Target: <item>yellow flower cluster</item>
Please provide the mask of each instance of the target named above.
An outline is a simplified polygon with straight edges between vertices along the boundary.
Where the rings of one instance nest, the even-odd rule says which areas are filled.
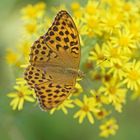
[[[57,108],[51,109],[50,114],[57,110],[62,110],[66,114],[68,114],[68,108],[78,108],[74,115],[74,118],[78,118],[80,124],[87,117],[88,121],[92,124],[97,120],[104,121],[107,117],[112,115],[112,110],[107,107],[112,106],[117,112],[122,112],[122,108],[126,101],[127,92],[131,92],[133,100],[140,97],[140,56],[138,52],[140,51],[140,27],[139,29],[140,21],[140,5],[138,0],[131,1],[119,0],[102,0],[98,1],[94,0],[88,0],[85,5],[80,5],[80,3],[76,2],[71,3],[71,8],[67,9],[64,5],[54,8],[55,7],[50,8],[54,16],[63,6],[72,16],[78,28],[80,37],[82,54],[81,59],[81,68],[85,73],[86,77],[79,81],[77,83],[73,94]],[[23,27],[22,33],[23,39],[20,38],[20,42],[17,46],[17,51],[9,50],[8,49],[6,58],[8,63],[13,65],[20,66],[16,64],[24,65],[24,68],[28,63],[28,59],[31,45],[35,39],[46,32],[52,21],[52,17],[48,13],[51,11],[46,11],[46,3],[39,3],[34,5],[28,5],[22,9],[22,13]],[[29,96],[31,91],[26,87],[25,83],[17,85],[16,88],[17,92],[8,94],[8,96],[14,98],[10,104],[14,109],[18,108],[19,110],[23,108],[23,100],[31,101],[35,100]],[[118,127],[115,119],[110,119],[99,127],[101,131],[100,136],[105,137],[115,134]],[[23,54],[19,59],[19,52]]]

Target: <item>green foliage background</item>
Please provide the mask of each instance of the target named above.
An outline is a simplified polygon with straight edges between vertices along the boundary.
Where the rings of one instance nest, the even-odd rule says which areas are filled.
[[[15,77],[13,69],[9,66],[7,64],[5,60],[6,47],[10,44],[14,45],[16,42],[16,38],[18,34],[18,27],[15,25],[18,25],[19,8],[29,3],[34,3],[39,1],[37,0],[26,0],[22,1],[20,0],[5,0],[0,2],[0,60],[0,139],[3,140],[62,140],[78,140],[76,139],[85,140],[101,140],[98,135],[99,131],[97,126],[98,122],[96,121],[95,125],[91,125],[86,121],[79,126],[78,121],[72,118],[72,111],[67,115],[65,115],[59,111],[52,115],[47,114],[49,113],[42,112],[39,108],[32,106],[25,107],[23,111],[12,111],[9,105],[10,100],[6,95],[8,92],[13,90],[12,88],[15,83]],[[116,136],[108,138],[108,140],[140,140],[140,110],[139,105],[140,107],[140,101],[134,102],[128,99],[126,104],[123,109],[123,113],[115,115],[118,120],[118,123],[120,127],[116,135]],[[61,0],[57,1],[58,0],[52,0],[51,2],[46,0],[49,9],[49,5],[56,5],[60,3],[65,3],[67,4],[72,1]],[[79,0],[82,4],[86,3],[86,0]],[[28,104],[27,102],[25,106]]]

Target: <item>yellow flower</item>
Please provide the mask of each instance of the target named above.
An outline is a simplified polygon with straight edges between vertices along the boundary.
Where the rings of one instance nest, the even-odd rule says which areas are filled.
[[[138,46],[135,50],[134,48],[131,54],[129,54],[129,56],[131,59],[132,60],[140,60],[140,54],[139,56],[140,48]]]
[[[73,2],[71,5],[71,9],[74,11],[81,9],[80,8],[80,6],[78,2]]]
[[[65,113],[63,114],[68,114],[68,112],[67,108],[73,108],[74,107],[73,100],[70,99],[70,97],[67,99],[61,104],[57,107],[52,109],[51,108],[50,114],[52,114],[57,110],[61,110]]]
[[[19,50],[24,56],[25,57],[29,57],[30,50],[31,44],[29,41],[25,41],[25,40],[21,42],[20,43],[17,47]]]
[[[100,1],[98,2],[90,0],[89,0],[85,8],[87,14],[88,13],[90,15],[97,15],[99,13],[98,10],[98,6],[100,3]]]
[[[121,0],[101,0],[102,4],[103,2],[103,6],[104,6],[108,5],[109,11],[107,12],[113,13],[118,13],[119,10],[120,12],[120,8],[121,6],[123,1]],[[106,12],[106,8],[104,8],[105,10],[105,14],[107,11]]]
[[[88,34],[87,27],[82,21],[81,23],[81,18],[80,17],[76,17],[75,15],[74,20],[79,33],[80,41],[81,46],[84,46],[84,42],[82,36],[87,35]],[[79,16],[80,16],[80,15],[79,14]]]
[[[106,138],[110,135],[115,135],[117,130],[118,130],[119,126],[117,124],[116,120],[113,118],[111,118],[111,119],[107,121],[103,124],[100,126],[100,131],[101,129],[100,135],[101,137],[105,137]]]
[[[15,64],[18,65],[19,55],[15,52],[10,49],[7,50],[6,58],[7,62],[12,65],[14,64],[15,66]]]
[[[90,53],[89,60],[92,60],[96,62],[97,64],[98,65],[103,66],[101,67],[107,66],[108,62],[106,61],[104,61],[108,58],[105,56],[104,43],[103,46],[99,46],[99,44],[96,44],[94,48]]]
[[[91,73],[90,71],[90,76],[92,81],[101,81],[103,76],[102,73],[101,73],[97,71],[92,71]]]
[[[124,88],[122,88],[123,84],[124,83],[119,82],[121,83],[117,82],[117,80],[115,79],[113,79],[109,82],[104,84],[106,85],[100,88],[101,93],[102,92],[107,96],[109,103],[110,103],[115,107],[116,111],[121,112],[122,110],[122,105],[125,103],[127,90]]]
[[[45,10],[46,6],[46,3],[42,2],[37,3],[34,7],[39,11],[41,11]]]
[[[24,25],[27,32],[27,33],[32,34],[36,32],[37,28],[37,24],[35,23],[29,23]]]
[[[16,84],[19,85],[25,85],[27,82],[23,79],[25,78],[16,78]]]
[[[39,18],[43,16],[46,5],[45,3],[41,2],[42,3],[38,3],[34,5],[32,5],[30,4],[25,7],[21,10],[23,17],[22,15],[23,19],[28,19],[31,20],[29,19]]]
[[[83,23],[84,21],[87,27],[88,36],[91,37],[95,36],[96,35],[100,35],[101,36],[102,35],[100,23],[100,18],[98,16],[89,15],[85,16]]]
[[[132,35],[129,30],[125,29],[121,29],[123,30],[118,30],[118,32],[116,36],[112,37],[111,36],[111,40],[112,44],[116,47],[119,47],[121,51],[123,51],[127,53],[131,53],[131,49],[136,48],[136,43],[133,37],[133,33]]]
[[[122,61],[121,63],[121,61],[118,63],[114,63],[110,64],[110,68],[108,72],[108,73],[113,75],[114,78],[119,78],[121,81],[122,79],[125,75],[125,70],[124,72],[125,67],[125,63],[126,65],[127,61]]]
[[[133,100],[140,99],[140,88],[137,89],[139,90],[136,90],[132,93],[131,98]]]
[[[11,105],[13,110],[19,109],[17,110],[22,110],[23,108],[24,102],[26,101],[31,102],[35,102],[35,98],[33,97],[34,93],[34,91],[30,90],[25,83],[26,82],[21,82],[21,81],[16,83],[18,84],[15,86],[14,85],[14,89],[17,91],[9,93],[7,96],[10,98],[12,98],[12,101],[10,103],[10,107]]]
[[[76,96],[80,95],[83,91],[83,89],[81,85],[77,82],[76,83],[74,90],[73,89],[72,95],[76,95]]]
[[[92,94],[94,101],[97,105],[99,107],[100,107],[104,104],[108,104],[109,102],[108,97],[107,97],[101,93],[103,92],[100,91],[100,87],[99,90],[94,91],[96,90],[91,90],[90,93]]]
[[[127,26],[128,26],[128,30],[129,30],[132,35],[133,33],[133,39],[135,39],[138,44],[140,41],[140,30],[139,26],[140,24],[140,20],[135,19],[134,21],[130,22],[129,22]],[[137,18],[139,18],[138,16]]]
[[[85,117],[87,117],[89,121],[89,122],[93,124],[94,123],[93,112],[96,112],[97,111],[96,107],[96,103],[94,102],[93,98],[88,97],[85,95],[84,95],[83,99],[83,103],[81,100],[77,99],[75,100],[75,104],[80,107],[80,110],[78,111],[74,114],[74,118],[79,118],[79,123],[82,123]]]
[[[130,59],[125,55],[124,51],[123,51],[118,47],[114,46],[111,42],[108,42],[103,44],[104,50],[104,54],[109,61],[108,62],[110,63],[109,66],[113,64],[117,64],[116,63],[120,65],[122,64],[122,61]]]
[[[114,14],[110,13],[108,13],[104,16],[106,17],[103,17],[101,26],[103,31],[110,33],[115,32],[113,31],[120,27],[121,21],[119,21],[119,15]]]
[[[126,73],[125,78],[123,82],[124,83],[126,83],[128,88],[130,88],[132,90],[138,90],[138,89],[140,85],[140,61],[133,60],[135,61],[128,63],[127,63],[125,71]]]
[[[122,6],[121,7],[121,12],[124,13],[127,18],[129,18],[131,14],[132,15],[135,15],[139,10],[137,5],[137,1],[133,2],[134,1],[130,1],[126,2],[123,2]]]
[[[78,9],[74,11],[73,12],[73,16],[74,20],[81,20],[79,21],[83,20],[83,18],[84,12],[82,8]],[[82,28],[81,26],[80,28]],[[78,26],[78,28],[79,28],[79,27]]]
[[[71,7],[74,18],[80,20],[78,19],[82,19],[83,13],[84,15],[83,9],[78,2],[73,2],[71,5]]]
[[[105,110],[107,109],[102,108],[100,109],[98,109],[100,110],[94,113],[95,117],[99,120],[103,119],[111,113],[112,112]]]

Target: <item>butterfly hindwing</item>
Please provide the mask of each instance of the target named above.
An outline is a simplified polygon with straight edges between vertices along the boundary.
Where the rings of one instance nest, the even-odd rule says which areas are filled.
[[[60,104],[68,97],[72,89],[73,85],[68,85],[64,84],[54,83],[52,81],[48,81],[48,82],[37,85],[35,88],[36,95],[37,95],[40,106],[43,110],[48,110],[58,106]]]
[[[54,67],[41,68],[30,65],[26,68],[25,74],[25,78],[30,86],[30,87],[34,89],[37,96],[37,98],[42,109],[44,110],[48,110],[52,108],[56,107],[64,101],[69,95],[73,89],[75,84],[76,78],[75,74],[70,73],[64,74],[63,75],[62,69],[58,70],[58,68]]]

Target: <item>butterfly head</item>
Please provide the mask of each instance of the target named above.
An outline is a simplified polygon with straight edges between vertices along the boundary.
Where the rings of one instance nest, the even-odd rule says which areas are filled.
[[[78,77],[81,78],[85,77],[85,73],[80,70],[78,70]]]

